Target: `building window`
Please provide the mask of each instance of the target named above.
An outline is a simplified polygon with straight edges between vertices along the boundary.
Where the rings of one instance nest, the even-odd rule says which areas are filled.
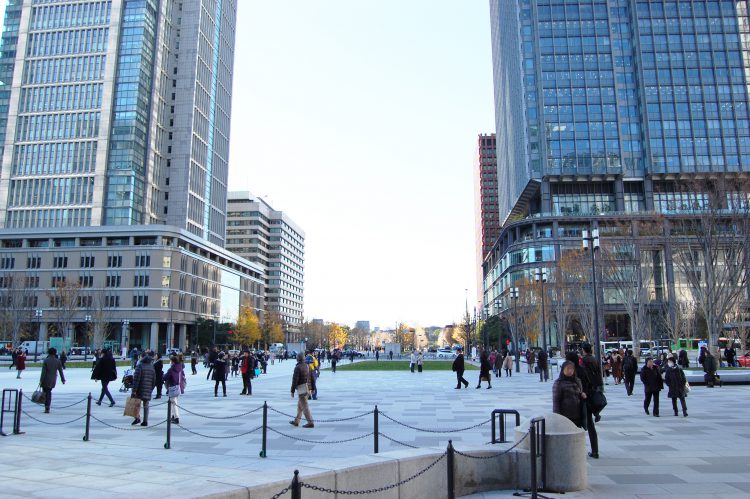
[[[94,286],[93,285],[93,275],[82,275],[80,276],[79,277],[79,286],[85,288]]]
[[[137,255],[135,261],[135,266],[138,267],[150,267],[150,255]]]
[[[68,257],[66,256],[56,256],[53,260],[53,268],[67,268],[68,264]]]
[[[148,307],[148,296],[146,295],[134,295],[133,298],[133,307],[139,307],[141,308]]]
[[[122,256],[120,255],[111,255],[109,256],[108,257],[108,262],[107,266],[110,268],[115,268],[122,267]]]
[[[25,308],[30,308],[37,307],[38,305],[38,296],[34,295],[32,296],[24,296],[22,300],[22,307]]]
[[[15,258],[13,257],[4,257],[0,259],[0,268],[5,269],[13,269],[15,264]]]
[[[77,297],[77,304],[78,308],[91,308],[93,304],[93,297],[88,295],[82,295]]]
[[[26,276],[25,279],[25,287],[28,288],[38,288],[39,286],[39,276]]]
[[[12,286],[13,281],[13,277],[9,276],[0,276],[0,288],[11,288]]]
[[[134,276],[134,287],[148,287],[149,285],[150,279],[149,275],[145,274],[139,274]]]
[[[120,307],[120,297],[117,295],[108,295],[106,296],[105,297],[105,307],[112,308]]]
[[[37,269],[41,267],[41,257],[37,256],[33,257],[28,257],[27,260],[27,268],[32,269]]]
[[[93,256],[81,256],[80,259],[80,267],[83,268],[93,268],[95,265],[95,257]]]
[[[121,285],[121,275],[119,274],[110,274],[112,275],[107,275],[106,280],[106,287],[115,288],[119,288]]]
[[[161,307],[164,308],[169,308],[169,296],[162,296],[161,299]]]
[[[51,287],[64,286],[66,281],[66,280],[65,276],[61,276],[57,275],[59,276],[52,276],[51,281]]]

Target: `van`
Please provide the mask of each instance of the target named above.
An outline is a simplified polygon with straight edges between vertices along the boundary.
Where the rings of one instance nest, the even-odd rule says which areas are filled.
[[[272,343],[269,348],[269,351],[272,352],[276,353],[277,352],[283,350],[283,343]]]

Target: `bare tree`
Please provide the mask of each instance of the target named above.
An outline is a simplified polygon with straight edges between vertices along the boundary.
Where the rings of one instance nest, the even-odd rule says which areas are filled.
[[[90,312],[92,323],[88,328],[87,335],[92,349],[102,348],[112,332],[112,325],[113,317],[112,310],[107,302],[107,295],[106,291],[102,289],[95,292],[92,298],[92,305]]]
[[[580,288],[584,283],[574,279],[579,275],[571,271],[571,267],[577,264],[576,261],[577,256],[575,251],[566,251],[559,258],[557,264],[552,271],[550,281],[547,285],[550,293],[551,311],[551,315],[550,319],[554,318],[557,340],[562,352],[567,351],[567,333],[575,303],[575,289]]]
[[[672,221],[673,237],[677,239],[673,256],[674,265],[687,286],[697,307],[707,322],[710,352],[718,354],[718,340],[721,335],[724,322],[739,300],[747,293],[749,260],[746,248],[750,240],[750,205],[747,194],[748,190],[746,182],[727,181],[723,183],[713,182],[702,182],[691,186],[692,192],[696,197],[692,213]]]
[[[78,307],[78,298],[80,295],[81,286],[76,282],[58,281],[52,289],[47,292],[53,312],[54,322],[57,332],[63,339],[67,338],[73,323]]]
[[[31,330],[36,302],[36,296],[30,282],[20,275],[0,276],[0,327],[2,327],[2,337],[10,340],[14,346],[18,344],[24,334]]]
[[[694,338],[697,330],[696,324],[697,318],[696,306],[689,300],[680,300],[674,304],[671,311],[668,303],[663,303],[659,311],[658,319],[660,323],[661,328],[666,331],[674,344],[678,343],[679,339],[684,338]],[[674,320],[672,320],[671,314],[674,314]]]

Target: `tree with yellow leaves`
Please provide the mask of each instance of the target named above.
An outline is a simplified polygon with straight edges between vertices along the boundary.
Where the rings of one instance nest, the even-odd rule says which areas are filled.
[[[234,336],[235,340],[242,346],[249,346],[258,341],[261,336],[261,329],[258,316],[257,316],[252,308],[248,306],[242,307],[238,318]]]
[[[262,339],[266,349],[270,343],[284,343],[284,330],[281,317],[278,313],[274,311],[266,310],[265,314],[265,318],[262,330]]]
[[[329,343],[332,348],[343,348],[348,340],[348,331],[343,328],[337,323],[332,323],[329,325],[328,338]]]

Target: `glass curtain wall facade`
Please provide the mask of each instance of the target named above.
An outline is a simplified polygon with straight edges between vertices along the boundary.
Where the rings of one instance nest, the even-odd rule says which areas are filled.
[[[0,70],[0,134],[6,130],[0,181],[0,225],[10,228],[158,224],[174,225],[223,247],[224,240],[236,4],[234,0],[94,0],[70,2],[61,0],[11,0],[6,14]]]
[[[535,249],[553,248],[549,266],[561,258],[566,247],[580,247],[580,232],[603,221],[630,224],[645,216],[674,216],[708,208],[714,201],[730,207],[731,199],[711,200],[711,194],[697,185],[708,173],[713,182],[743,177],[750,168],[750,126],[748,119],[750,64],[750,19],[746,0],[707,0],[679,1],[635,0],[490,0],[496,116],[499,214],[503,229],[483,267],[485,303],[503,307],[508,287],[522,277],[530,277],[531,264],[538,264]],[[666,292],[652,294],[668,301],[674,296],[675,277],[668,248],[661,247]],[[517,263],[512,256],[524,251],[535,256]]]

